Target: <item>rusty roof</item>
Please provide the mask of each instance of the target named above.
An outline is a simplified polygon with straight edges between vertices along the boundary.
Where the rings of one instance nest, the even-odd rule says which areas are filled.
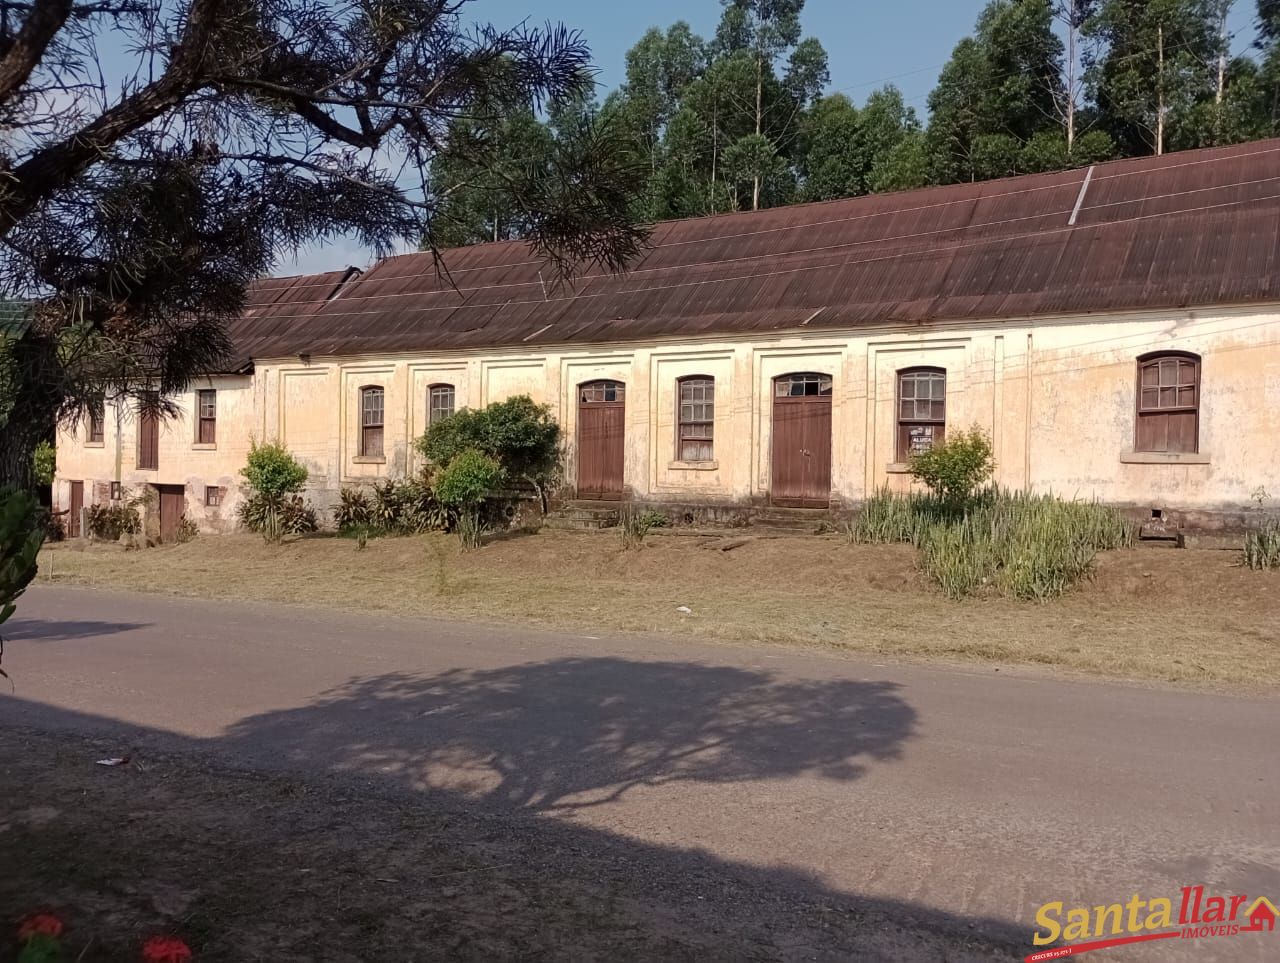
[[[256,358],[594,343],[653,338],[779,332],[942,321],[993,321],[1041,316],[1280,301],[1280,138],[1229,147],[1111,162],[1084,169],[660,223],[654,227],[648,250],[624,273],[593,271],[561,284],[524,242],[501,242],[443,251],[444,274],[428,252],[388,258],[325,298],[314,298],[331,274],[292,280],[271,292],[306,291],[307,301],[277,300],[232,328],[239,353]]]

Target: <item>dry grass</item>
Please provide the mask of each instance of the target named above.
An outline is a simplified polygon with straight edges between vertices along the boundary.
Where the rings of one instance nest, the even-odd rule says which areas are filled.
[[[676,633],[706,638],[820,645],[894,657],[1039,664],[1116,677],[1254,687],[1280,685],[1280,585],[1272,573],[1248,571],[1233,553],[1139,548],[1101,554],[1096,578],[1062,599],[1042,605],[1006,600],[949,602],[919,576],[911,546],[850,544],[841,538],[751,539],[729,552],[718,548],[731,540],[651,534],[640,551],[623,551],[615,534],[547,533],[496,540],[475,553],[459,553],[455,539],[439,535],[371,540],[361,552],[353,540],[317,536],[270,548],[254,535],[203,537],[184,545],[127,553],[113,546],[82,549],[60,544],[42,555],[42,579],[52,561],[55,581],[192,596],[246,599],[587,629]]]

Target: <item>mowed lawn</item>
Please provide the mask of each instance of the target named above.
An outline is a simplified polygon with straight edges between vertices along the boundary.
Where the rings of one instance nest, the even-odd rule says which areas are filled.
[[[452,536],[371,539],[364,549],[346,537],[316,536],[272,547],[253,535],[202,536],[187,544],[130,552],[111,546],[57,545],[41,553],[41,579],[123,589],[494,621],[601,631],[643,631],[728,640],[827,646],[896,658],[1042,665],[1117,677],[1250,688],[1280,685],[1280,573],[1252,572],[1240,566],[1238,553],[1143,547],[1100,555],[1094,579],[1062,599],[1043,604],[997,600],[948,601],[919,575],[910,546],[863,546],[838,537],[756,538],[732,532],[720,537],[651,534],[641,550],[624,551],[615,533],[546,532],[495,539],[473,553],[462,553]]]

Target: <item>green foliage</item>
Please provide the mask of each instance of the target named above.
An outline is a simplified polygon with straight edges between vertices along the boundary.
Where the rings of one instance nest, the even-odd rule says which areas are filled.
[[[56,472],[56,452],[54,446],[47,441],[42,441],[37,445],[33,455],[33,472],[35,483],[42,486],[49,485],[53,482]]]
[[[197,524],[191,519],[184,514],[180,519],[178,524],[176,536],[178,543],[187,543],[199,536],[199,530]]]
[[[45,536],[37,501],[27,493],[12,489],[2,489],[0,493],[0,624],[6,622],[16,610],[16,602],[34,578],[37,570],[37,556]]]
[[[995,468],[990,439],[979,427],[975,426],[966,431],[947,437],[944,442],[911,457],[909,467],[911,474],[926,485],[936,497],[949,504],[964,505],[981,486],[991,478]]]
[[[318,522],[315,511],[299,494],[308,478],[308,472],[283,445],[276,443],[257,444],[255,440],[251,445],[247,466],[240,472],[247,482],[248,497],[241,502],[238,512],[242,524],[249,530],[263,535],[268,544],[278,544],[285,536],[306,534],[318,530]]]
[[[104,541],[117,541],[125,534],[135,535],[141,532],[141,517],[137,507],[142,503],[139,499],[132,498],[92,505],[86,509],[86,529],[91,538]]]
[[[1243,556],[1244,565],[1253,570],[1280,570],[1280,519],[1270,519],[1258,529],[1246,532]]]
[[[663,513],[653,510],[639,510],[634,506],[628,504],[623,506],[619,514],[619,533],[624,549],[628,550],[642,547],[644,539],[649,532],[656,528],[666,527],[669,523],[668,517]]]
[[[247,466],[240,471],[252,492],[268,498],[274,498],[300,492],[308,479],[308,470],[299,463],[285,447],[278,443],[265,443],[260,445],[252,440]]]
[[[454,456],[440,472],[436,481],[436,496],[443,505],[459,509],[471,509],[481,504],[486,495],[502,484],[505,474],[499,462],[494,458],[477,449],[467,449]]]
[[[482,508],[484,497],[503,483],[505,472],[497,460],[476,449],[467,449],[454,456],[440,472],[436,481],[436,496],[442,504],[452,508],[456,514],[454,526],[464,549],[478,548],[484,528]]]
[[[409,535],[448,528],[450,514],[438,500],[427,476],[423,475],[415,479],[398,481],[389,479],[375,483],[370,489],[344,487],[339,494],[339,503],[333,509],[335,523],[342,534],[363,534],[366,538],[382,535]]]
[[[496,461],[508,479],[530,483],[545,497],[545,492],[557,479],[560,466],[560,428],[553,418],[549,406],[536,404],[527,396],[521,395],[476,410],[464,409],[432,425],[416,444],[417,449],[438,469],[448,469],[455,459],[467,452],[478,452]],[[447,500],[437,492],[438,497],[448,505]]]
[[[251,492],[238,506],[238,516],[242,525],[248,530],[262,535],[269,544],[279,543],[284,537],[309,534],[318,530],[319,526],[315,509],[300,495],[268,496],[259,492]]]
[[[863,542],[910,542],[919,548],[921,569],[952,599],[989,593],[1030,600],[1044,600],[1061,595],[1090,574],[1097,552],[1132,545],[1135,527],[1117,510],[1092,502],[1065,501],[1054,496],[1007,492],[993,487],[978,493],[964,506],[932,495],[892,493],[885,489],[866,501],[858,518],[849,526],[852,539]]]

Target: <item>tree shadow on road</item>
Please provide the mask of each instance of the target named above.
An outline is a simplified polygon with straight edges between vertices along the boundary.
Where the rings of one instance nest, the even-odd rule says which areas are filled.
[[[425,677],[399,673],[356,679],[328,692],[311,705],[248,717],[228,730],[226,741],[240,759],[284,758],[294,765],[380,774],[413,788],[444,788],[505,807],[547,812],[597,806],[615,801],[635,788],[681,782],[730,783],[810,775],[835,781],[855,781],[874,763],[897,759],[914,730],[917,715],[889,682],[839,679],[803,681],[776,678],[768,672],[685,662],[655,662],[579,657],[483,670],[455,670]]]
[[[56,642],[122,633],[149,627],[149,623],[28,618],[14,618],[4,624],[0,632],[6,641]]]

